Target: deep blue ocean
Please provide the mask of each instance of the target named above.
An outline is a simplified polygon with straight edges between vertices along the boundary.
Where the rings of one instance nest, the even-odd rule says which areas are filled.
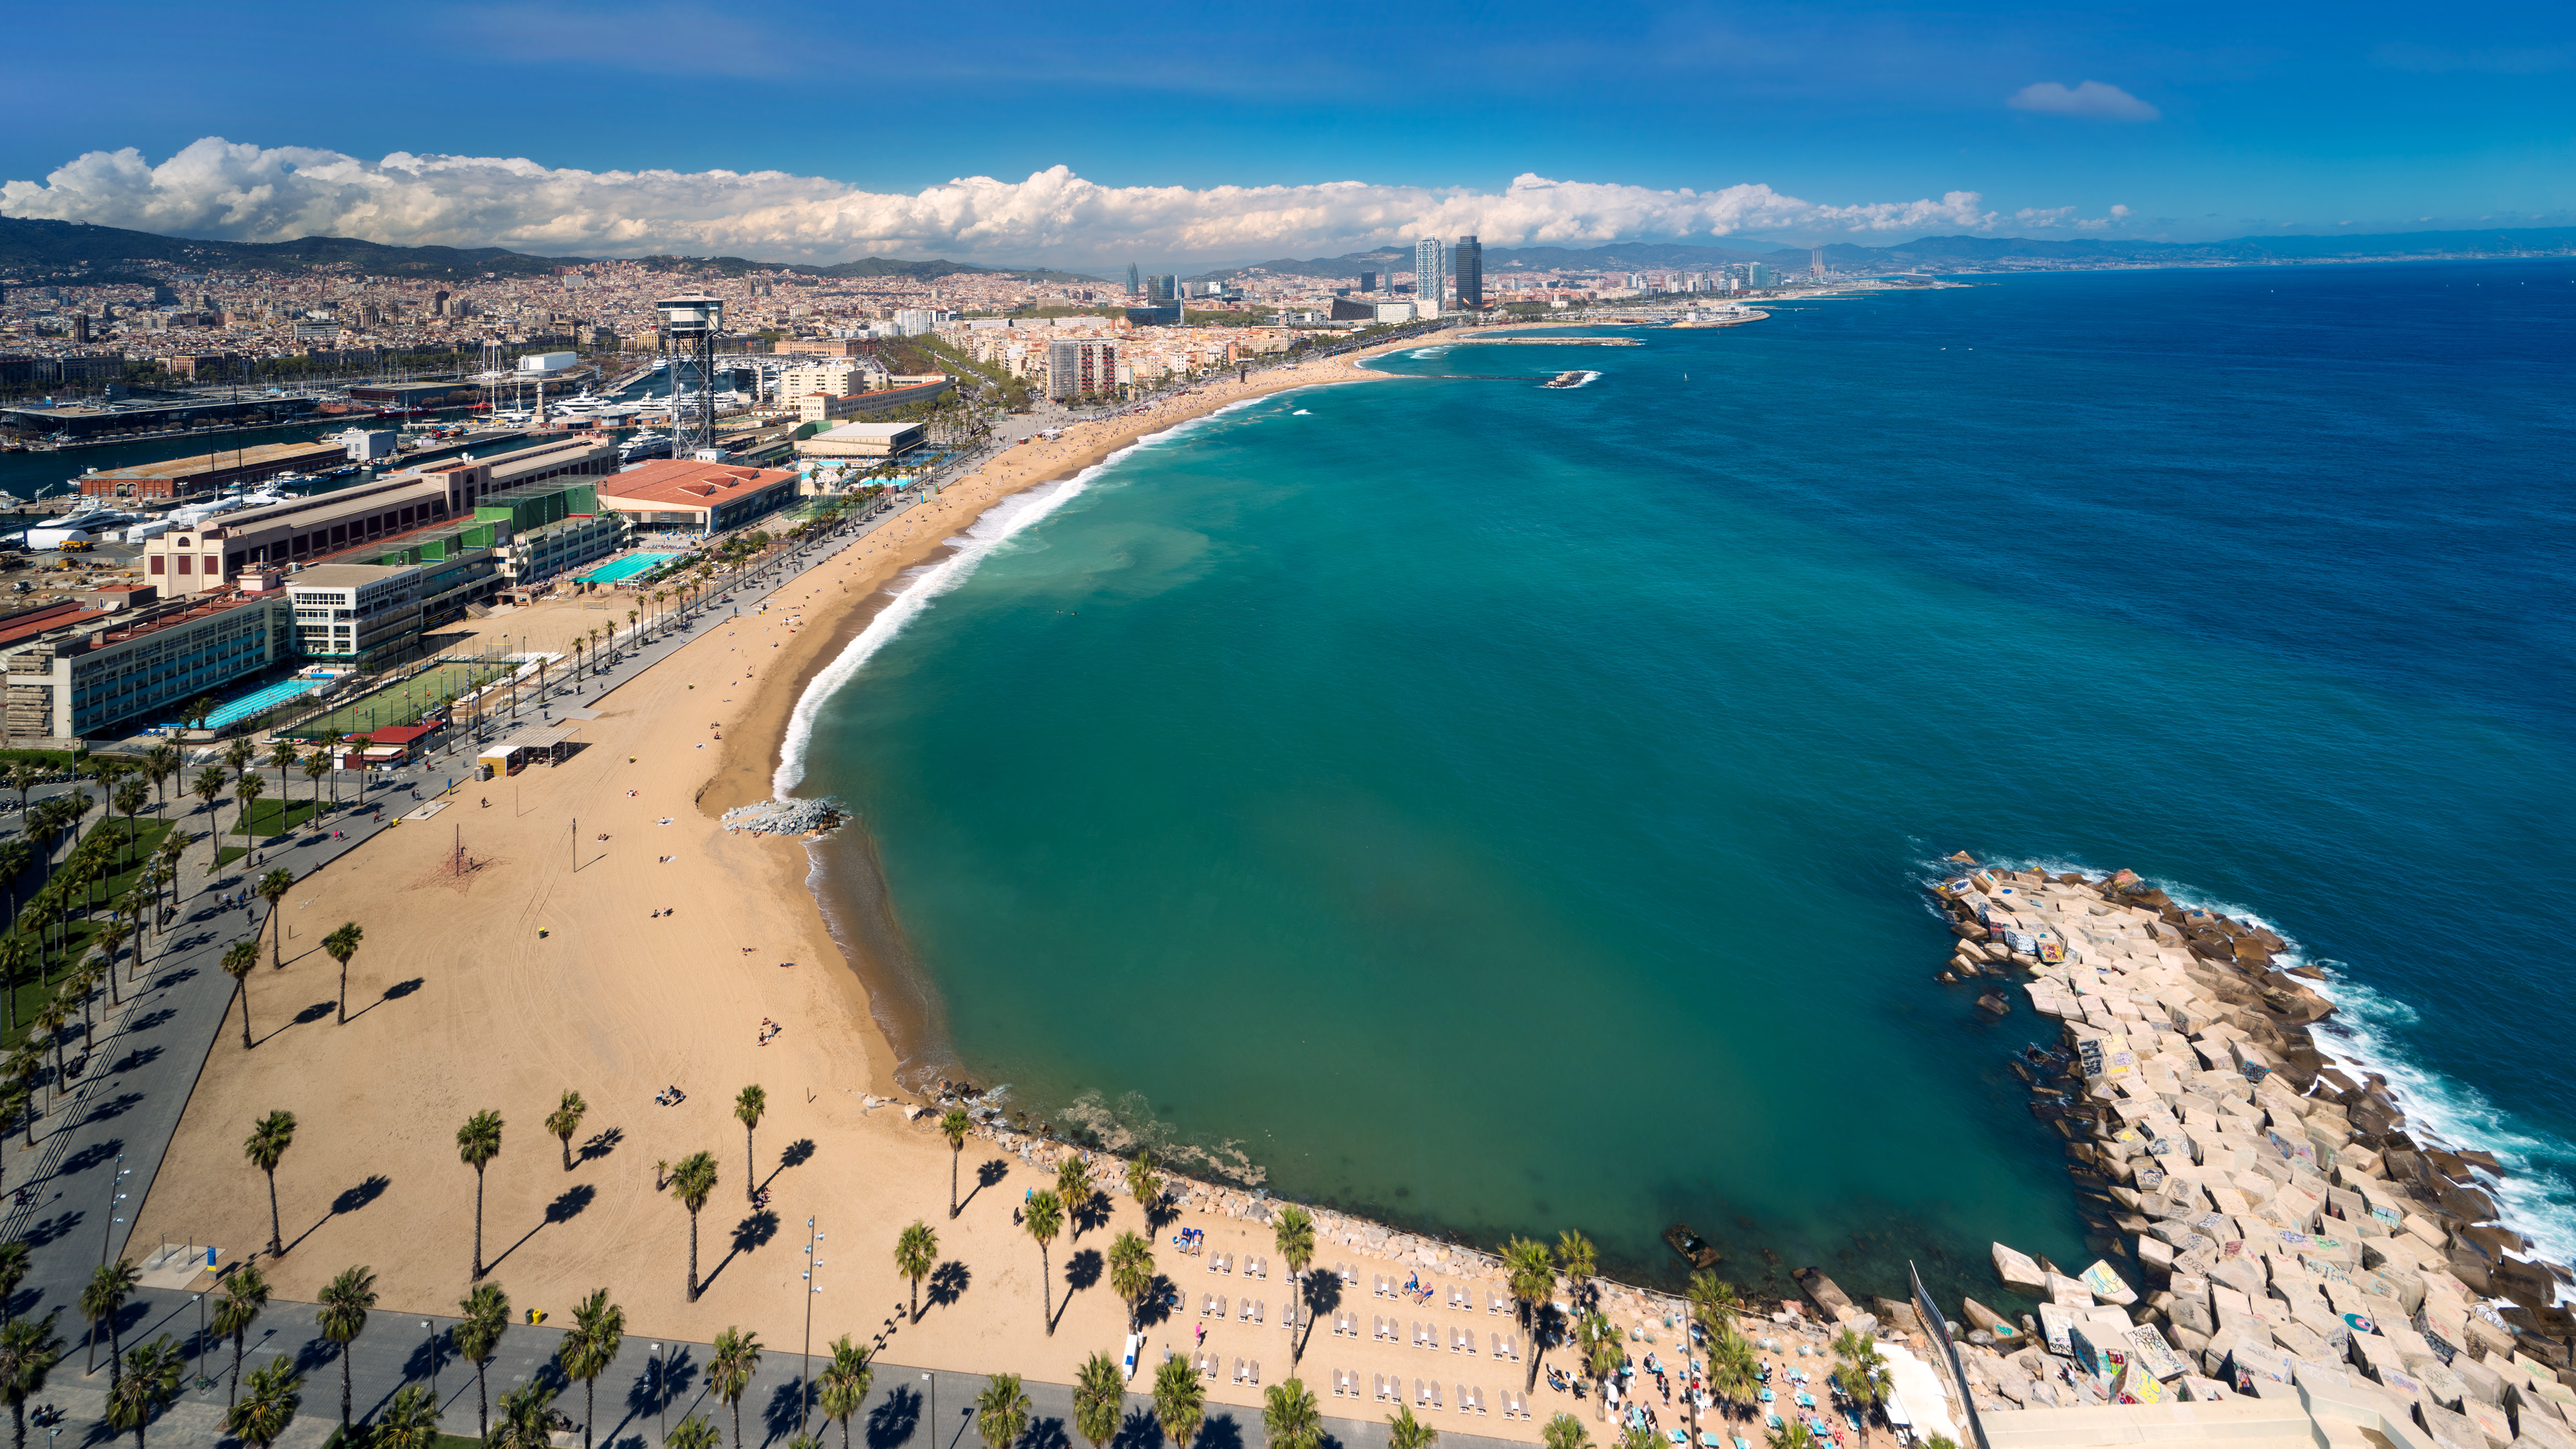
[[[1788,1269],[1816,1263],[1857,1294],[1895,1292],[1909,1257],[1935,1282],[1988,1294],[1987,1241],[2089,1262],[2058,1138],[2029,1114],[2004,1057],[2054,1027],[2023,1007],[1996,1025],[1935,976],[1951,940],[1918,891],[1939,855],[2137,871],[2184,897],[2259,916],[2333,973],[2338,1053],[2394,1078],[2421,1133],[2502,1156],[2514,1220],[2561,1260],[2576,1250],[2576,1017],[2561,869],[2576,852],[2576,258],[2494,262],[2037,275],[1778,307],[1769,321],[1720,331],[1639,330],[1637,348],[1435,346],[1379,364],[1399,379],[1282,395],[1185,427],[986,526],[819,695],[802,793],[841,796],[863,823],[825,848],[826,904],[869,957],[913,1063],[1010,1085],[1010,1105],[1231,1168],[1277,1191],[1485,1240],[1583,1228],[1620,1272],[1673,1278],[1664,1225],[1695,1225],[1746,1287],[1789,1295]],[[1577,390],[1535,385],[1568,368],[1601,373]]]

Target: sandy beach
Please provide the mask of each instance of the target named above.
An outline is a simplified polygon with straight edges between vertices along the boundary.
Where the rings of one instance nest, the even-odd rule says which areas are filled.
[[[459,784],[433,819],[406,822],[298,888],[283,903],[284,970],[257,970],[247,991],[255,1049],[243,1049],[238,1006],[216,1041],[167,1162],[138,1213],[135,1241],[217,1242],[231,1260],[256,1253],[283,1296],[309,1300],[342,1267],[370,1264],[389,1312],[450,1312],[469,1287],[478,1185],[453,1141],[462,1121],[486,1107],[505,1117],[504,1148],[483,1181],[482,1254],[515,1306],[563,1316],[591,1289],[607,1286],[637,1334],[704,1340],[731,1323],[792,1347],[804,1325],[799,1279],[809,1215],[828,1236],[817,1338],[891,1330],[885,1353],[900,1362],[1068,1381],[1085,1355],[1118,1347],[1127,1316],[1090,1257],[1142,1220],[1109,1161],[1110,1222],[1053,1243],[1042,1296],[1039,1248],[1013,1221],[1024,1193],[1051,1180],[1055,1146],[1012,1135],[970,1141],[960,1168],[964,1213],[947,1218],[952,1155],[927,1121],[910,1121],[864,986],[823,926],[802,842],[723,830],[723,810],[767,797],[782,730],[800,691],[886,598],[885,587],[1002,497],[1096,464],[1141,437],[1252,396],[1371,377],[1345,356],[1211,384],[1144,410],[1015,447],[874,536],[786,584],[767,609],[711,607],[682,651],[601,700],[566,762],[487,784]],[[1200,1226],[1216,1251],[1271,1256],[1265,1205],[1237,1193],[1196,1190],[1155,1245],[1157,1264],[1187,1305],[1148,1339],[1149,1364],[1167,1347],[1259,1361],[1265,1386],[1289,1373],[1285,1268],[1249,1282],[1175,1253],[1170,1236]],[[1333,1368],[1478,1385],[1494,1405],[1475,1432],[1536,1437],[1498,1407],[1523,1370],[1490,1357],[1490,1336],[1513,1328],[1478,1290],[1472,1308],[1439,1315],[1479,1331],[1476,1355],[1315,1331],[1303,1371],[1330,1412],[1383,1416],[1386,1406],[1327,1395]],[[1366,1334],[1372,1309],[1430,1319],[1437,1306],[1371,1300],[1371,1270],[1463,1287],[1490,1270],[1481,1258],[1330,1217],[1318,1264],[1349,1263],[1358,1283],[1343,1299]],[[904,1324],[892,1243],[916,1217],[936,1229],[950,1297]],[[476,632],[543,650],[626,613],[568,600],[495,615]],[[300,1123],[276,1181],[287,1253],[268,1261],[268,1192],[241,1149],[253,1121],[282,1108]],[[696,1227],[704,1297],[687,1300],[690,1217],[659,1185],[660,1166],[706,1150],[721,1178]],[[337,973],[319,940],[346,920],[367,933],[349,972],[348,1024],[331,1019]],[[567,1089],[587,1098],[570,1168],[542,1124]],[[732,1111],[737,1092],[758,1083],[768,1106],[750,1140]],[[1210,1380],[1213,1403],[1258,1404],[1259,1389]],[[1202,1320],[1203,1297],[1221,1292],[1235,1305],[1223,1323]],[[747,1175],[772,1192],[765,1210],[747,1202]],[[459,843],[476,863],[461,879],[448,868]],[[256,914],[228,916],[226,933],[249,935]],[[1636,1297],[1622,1314],[1644,1324],[1654,1305]],[[1542,1384],[1532,1408],[1571,1407]],[[1263,1304],[1262,1323],[1240,1321],[1245,1296]]]

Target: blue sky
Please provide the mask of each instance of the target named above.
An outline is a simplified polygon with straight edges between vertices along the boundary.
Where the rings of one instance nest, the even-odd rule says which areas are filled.
[[[548,168],[781,171],[878,194],[916,194],[960,176],[1021,180],[1056,165],[1101,188],[1305,186],[1336,181],[1494,196],[1522,175],[1665,192],[1756,184],[1823,209],[1883,206],[1972,191],[1978,200],[1907,225],[1768,205],[1746,213],[1766,238],[1884,241],[1926,232],[2203,238],[2263,232],[2569,223],[2576,192],[2576,6],[2494,6],[2461,13],[2392,4],[1899,9],[1851,5],[1320,4],[1223,9],[1162,4],[794,9],[649,0],[642,5],[52,5],[19,14],[0,177],[34,183],[79,156],[131,147],[156,166],[205,136],[259,148],[314,148],[371,162],[393,153],[529,158]],[[218,234],[337,221],[399,240],[457,239],[478,226],[522,246],[535,225],[487,196],[403,216],[307,199],[291,214],[166,194],[147,206],[128,177],[125,199],[14,188],[0,209]],[[977,246],[1088,253],[1149,234],[1114,218],[1090,230],[1062,203],[1063,226],[988,232]],[[1319,227],[1315,246],[1335,250],[1375,234],[1346,218]],[[845,225],[970,247],[913,219]],[[629,198],[637,214],[691,203],[659,192]],[[1677,224],[1617,212],[1593,231]],[[612,228],[563,237],[602,252]],[[230,185],[259,189],[248,158]],[[1207,245],[1249,245],[1240,230]]]

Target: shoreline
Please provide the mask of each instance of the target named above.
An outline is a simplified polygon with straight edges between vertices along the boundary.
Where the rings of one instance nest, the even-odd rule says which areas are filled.
[[[1258,399],[1297,389],[1402,379],[1362,368],[1372,358],[1444,343],[1434,334],[1272,370],[1241,381],[1220,379],[1171,398],[1144,412],[1069,424],[1057,439],[1029,439],[939,489],[933,499],[889,522],[923,532],[907,549],[897,542],[862,550],[861,559],[881,548],[887,555],[857,570],[846,554],[837,564],[851,571],[842,596],[807,614],[780,650],[773,682],[756,691],[694,799],[702,815],[719,820],[726,811],[794,793],[781,779],[798,714],[846,682],[824,682],[878,620],[909,597],[923,607],[940,589],[931,574],[960,556],[962,539],[1008,501],[1052,485],[1073,484],[1145,443]],[[814,922],[835,944],[865,1001],[865,1015],[882,1050],[883,1073],[870,1076],[871,1092],[918,1091],[898,1074],[945,1059],[944,1006],[928,977],[909,962],[880,873],[858,900],[826,898],[827,865],[819,841],[798,847],[804,865],[802,891]],[[865,822],[853,821],[843,829],[865,833]]]

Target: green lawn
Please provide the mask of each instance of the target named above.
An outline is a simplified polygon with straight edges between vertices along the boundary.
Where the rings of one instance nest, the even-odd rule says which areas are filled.
[[[505,678],[518,667],[514,664],[498,663],[441,664],[410,679],[352,699],[323,716],[305,723],[292,731],[293,737],[306,740],[333,739],[383,728],[417,723],[424,712],[438,707],[478,685]]]
[[[129,890],[150,855],[172,826],[140,816],[135,823],[137,844],[127,868],[97,886],[94,898],[103,903]],[[55,984],[32,976],[12,985],[13,1026],[0,1035],[0,1045],[13,1046],[25,1036],[25,1023],[54,994]],[[58,939],[49,963],[51,976],[58,980],[66,967],[86,958],[96,930],[106,914],[102,904],[96,920],[73,919],[66,934],[68,943]],[[112,838],[122,836],[127,824],[121,816],[93,827],[111,832]],[[133,945],[129,940],[119,970],[131,969]],[[40,878],[32,871],[27,879],[31,889]],[[149,949],[158,949],[157,940]],[[23,908],[23,897],[16,903]]]
[[[250,835],[261,838],[274,838],[288,833],[311,821],[317,813],[314,802],[308,797],[295,799],[290,803],[274,797],[262,797],[253,804],[244,822],[237,802],[220,803],[217,808],[226,812],[226,821],[221,832],[227,836]],[[298,780],[299,788],[306,787],[309,782]]]

